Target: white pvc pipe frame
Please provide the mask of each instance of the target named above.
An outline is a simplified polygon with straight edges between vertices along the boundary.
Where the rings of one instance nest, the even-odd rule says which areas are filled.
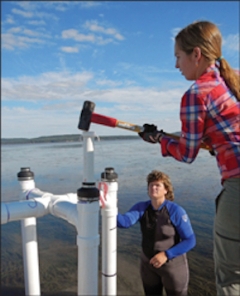
[[[105,204],[101,209],[102,221],[102,295],[117,295],[117,260],[116,262],[117,254],[117,225],[116,216],[118,211],[117,206],[117,197],[118,183],[115,181],[108,181],[103,179],[99,187],[104,189],[99,191]]]
[[[49,214],[59,217],[67,221],[76,227],[77,231],[78,259],[78,295],[98,295],[98,257],[99,235],[98,231],[99,227],[99,201],[90,202],[86,201],[79,201],[77,194],[70,193],[63,195],[54,195],[47,192],[43,192],[35,187],[34,180],[20,181],[21,192],[19,196],[19,201],[1,203],[1,224],[5,224],[9,222],[21,220],[22,241],[24,266],[25,295],[32,296],[41,295],[40,286],[38,248],[36,226],[36,218]],[[105,182],[108,189],[104,194],[105,206],[101,208],[102,220],[102,295],[116,295],[117,291],[116,271],[117,251],[116,217],[117,213],[117,182]],[[83,132],[83,153],[84,161],[83,182],[95,183],[94,176],[94,147],[93,143],[94,137],[94,132]]]

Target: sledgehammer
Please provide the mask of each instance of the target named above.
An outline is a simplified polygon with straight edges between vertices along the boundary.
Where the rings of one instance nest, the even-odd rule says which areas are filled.
[[[81,111],[79,120],[78,129],[85,131],[89,131],[90,123],[94,123],[103,125],[115,128],[116,127],[129,130],[138,133],[144,131],[144,127],[130,123],[118,120],[114,118],[94,113],[95,103],[94,103],[90,101],[85,101],[83,105],[82,111]],[[167,133],[164,132],[165,135],[173,139],[178,140],[179,140],[180,137],[176,135]],[[203,143],[202,143],[200,147],[201,148],[208,150],[210,150],[210,147],[209,147]]]
[[[80,115],[79,121],[78,128],[85,131],[88,131],[91,123],[101,124],[106,126],[113,127],[113,128],[117,127],[133,131],[138,133],[143,131],[144,129],[143,127],[129,123],[115,119],[116,118],[109,117],[102,115],[94,113],[93,112],[95,107],[95,103],[89,101],[85,101],[83,105],[83,108]]]

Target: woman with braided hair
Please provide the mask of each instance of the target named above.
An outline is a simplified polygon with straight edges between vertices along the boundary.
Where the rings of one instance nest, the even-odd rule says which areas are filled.
[[[220,31],[216,25],[208,21],[198,21],[187,26],[178,33],[175,38],[175,48],[176,66],[187,80],[195,81],[183,96],[181,102],[180,117],[182,125],[181,134],[179,141],[174,140],[164,135],[164,131],[158,131],[155,125],[145,124],[145,130],[138,134],[146,141],[152,143],[160,143],[163,157],[170,156],[179,161],[189,163],[193,162],[197,155],[202,142],[209,146],[215,154],[221,177],[222,190],[216,199],[216,212],[214,224],[214,255],[217,295],[240,295],[240,102],[240,79],[239,72],[233,70],[222,54],[222,39]]]

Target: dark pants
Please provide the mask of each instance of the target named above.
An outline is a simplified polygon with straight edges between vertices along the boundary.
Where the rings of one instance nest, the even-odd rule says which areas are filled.
[[[238,178],[227,179],[223,184],[223,190],[216,200],[217,205],[216,210],[216,214],[214,228],[214,258],[215,264],[216,286],[218,296],[240,296],[240,179]]]
[[[186,254],[177,257],[164,264],[162,267],[158,268],[153,267],[149,262],[150,261],[142,252],[141,259],[140,272],[144,289],[145,295],[152,296],[154,295],[161,296],[163,292],[163,286],[168,296],[186,296],[188,291],[189,275],[188,261],[187,260]]]

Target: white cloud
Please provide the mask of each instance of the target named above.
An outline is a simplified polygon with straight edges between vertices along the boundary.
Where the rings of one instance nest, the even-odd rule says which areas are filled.
[[[6,20],[5,23],[7,24],[11,24],[11,25],[15,23],[13,16],[9,15],[8,15]]]
[[[124,37],[120,34],[113,28],[105,28],[101,26],[100,26],[95,22],[86,22],[84,26],[89,32],[90,30],[90,32],[86,34],[82,33],[75,29],[71,29],[63,30],[61,35],[63,39],[72,39],[76,41],[77,42],[89,42],[94,43],[100,45],[106,45],[106,44],[114,42],[114,40],[124,40]],[[102,34],[111,36],[113,38],[105,38],[98,34]]]
[[[123,82],[118,81],[114,81],[106,79],[100,79],[102,80],[97,80],[96,83],[97,85],[111,87],[115,87],[123,84],[121,83]]]
[[[58,12],[59,11],[63,12],[67,10],[67,7],[62,4],[58,5],[56,5],[55,8]]]
[[[102,2],[98,1],[82,1],[78,3],[80,4],[82,8],[91,8],[96,7],[102,5]]]
[[[229,36],[223,38],[223,45],[226,49],[236,51],[238,51],[239,53],[240,49],[240,43],[239,34],[232,34],[228,35]]]
[[[59,16],[58,18],[55,14],[52,13],[40,12],[35,12],[35,17],[42,19],[47,19],[53,21],[57,21],[59,20]]]
[[[44,12],[40,11],[43,10],[43,6],[45,8],[52,7],[59,11],[62,8],[58,8],[60,7],[56,2],[58,1],[45,1],[41,2],[35,1],[17,1],[13,4],[15,4],[21,7],[22,9],[13,8],[12,11],[13,14],[21,16],[26,19],[40,18],[41,19],[51,19],[52,21],[56,21],[59,19],[58,18],[55,14],[51,13]]]
[[[20,15],[25,18],[32,18],[34,14],[32,13],[34,12],[28,11],[24,11],[19,9],[13,8],[12,11],[12,13],[19,15]]]
[[[2,33],[2,48],[7,50],[26,49],[35,44],[46,44],[46,37],[48,40],[48,46],[50,37],[48,29],[47,33],[43,34],[43,29],[47,24],[44,19],[51,19],[51,21],[57,21],[58,17],[51,13],[44,12],[38,9],[39,3],[21,3],[21,9],[13,8],[12,13],[16,15],[20,15],[26,19],[32,19],[25,21],[25,24],[33,26],[37,26],[37,30],[33,30],[28,27],[24,27],[23,24],[19,27],[15,26],[7,29],[3,26]],[[82,32],[75,29],[71,29],[63,30],[61,34],[62,39],[71,39],[76,42],[97,44],[98,45],[104,45],[118,41],[124,40],[124,37],[114,28],[100,25],[95,21],[88,21],[83,25],[84,31]],[[51,7],[56,9],[56,6],[62,5],[69,9],[69,5],[68,1],[63,2],[59,1],[54,4],[42,4],[46,7]],[[77,47],[62,44],[62,51],[69,52],[78,52]],[[8,16],[8,21],[3,23],[9,25],[14,24],[12,16]],[[56,39],[51,35],[51,43],[54,39],[58,42],[56,34]]]
[[[68,53],[78,53],[79,51],[80,50],[76,47],[64,46],[66,47],[61,47],[61,49],[60,47],[61,51]]]
[[[123,81],[116,81],[98,78],[96,74],[89,72],[70,73],[71,72],[48,72],[35,77],[23,76],[15,79],[11,78],[2,78],[2,137],[15,137],[28,135],[30,137],[51,134],[77,133],[77,122],[84,100],[94,101],[96,105],[95,112],[104,115],[112,117],[135,124],[153,123],[169,132],[173,132],[179,129],[179,118],[178,114],[180,106],[180,99],[184,91],[185,87],[173,87],[167,91],[151,87],[127,87]],[[94,124],[93,128],[97,131],[99,135],[108,134],[116,134],[129,133],[129,131],[125,131],[114,130]],[[22,108],[13,108],[9,107],[15,102],[19,105],[22,103]],[[16,121],[18,124],[18,130],[16,133]],[[28,103],[28,108],[24,107]]]
[[[23,9],[26,10],[36,10],[38,5],[38,3],[34,1],[17,1],[14,3]]]
[[[85,72],[73,74],[66,72],[54,73],[56,72],[49,72],[38,76],[33,77],[27,76],[23,76],[16,79],[6,78],[2,78],[2,101],[25,101],[36,102],[62,100],[70,98],[74,100],[79,98],[84,91],[85,91],[86,85],[93,77],[92,73],[88,72]]]
[[[31,45],[29,44],[39,44],[44,43],[44,41],[38,38],[33,38],[25,36],[19,36],[9,33],[4,33],[6,34],[2,34],[2,48],[9,50],[13,50],[16,48],[27,48]]]
[[[41,35],[37,32],[29,29],[24,29],[23,32],[23,34],[31,36],[38,36]]]
[[[176,27],[178,28],[173,28],[171,31],[171,40],[174,41],[175,41],[175,38],[178,33],[179,33],[182,28]]]
[[[78,120],[80,112],[76,111],[72,113],[65,112],[65,114],[61,114],[58,110],[34,110],[23,108],[2,108],[2,137],[17,137],[15,138],[22,137],[30,138],[47,135],[68,134],[76,134],[81,132],[77,128]]]
[[[104,28],[104,27],[99,25],[97,21],[87,21],[84,26],[91,31],[99,33],[101,33],[113,36],[116,39],[120,40],[124,40],[124,38],[116,29],[112,28]]]
[[[80,33],[75,29],[70,29],[62,31],[62,38],[65,39],[72,39],[79,42],[94,42],[96,39],[94,35],[87,35]]]
[[[45,39],[49,39],[51,37],[47,34],[46,34],[36,31],[19,27],[12,27],[5,32],[7,33],[2,33],[2,48],[9,50],[12,50],[20,48],[28,48],[31,46],[29,45],[38,44],[43,44],[46,42]]]
[[[178,108],[176,102],[180,101],[181,96],[186,88],[185,83],[181,86],[177,83],[166,90],[164,85],[162,89],[151,87],[147,87],[131,86],[131,84],[124,80],[117,80],[102,78],[102,73],[96,74],[87,71],[75,73],[66,71],[62,72],[48,72],[34,77],[30,76],[22,76],[16,79],[10,78],[2,78],[2,101],[23,101],[40,102],[47,101],[52,102],[68,100],[75,101],[81,99],[85,100],[90,98],[93,100],[120,105],[120,103],[124,105],[138,104],[140,102],[143,109],[147,108],[149,111],[153,106],[154,110],[159,110],[159,111],[168,109],[171,110]],[[161,104],[156,103],[161,101]]]
[[[33,109],[19,108],[2,108],[2,122],[1,126],[2,132],[1,134],[2,138],[8,138],[12,137],[16,138],[21,137],[31,138],[36,137],[50,135],[75,134],[82,133],[77,127],[84,100],[78,102],[78,105],[73,109],[69,103],[69,106],[65,104],[64,111],[60,105],[58,109],[59,104],[54,108]],[[163,129],[167,132],[174,132],[180,130],[180,123],[178,117],[178,112],[170,113],[164,117],[159,114],[149,112],[148,109],[144,114],[142,109],[137,106],[133,106],[123,105],[111,107],[101,107],[101,102],[96,102],[96,106],[94,112],[108,117],[112,117],[117,119],[123,121],[142,126],[145,123],[149,123],[157,125],[159,129]],[[130,131],[119,128],[114,128],[106,127],[103,125],[91,123],[90,130],[95,132],[95,134],[99,136],[106,135],[131,135],[134,134]]]
[[[111,38],[104,39],[102,36],[97,36],[96,39],[96,43],[100,45],[105,45],[109,43],[112,43],[114,40]]]
[[[36,26],[42,26],[46,25],[46,22],[43,20],[38,20],[40,21],[36,20],[30,20],[32,21],[28,21],[28,24]]]
[[[21,32],[21,29],[22,31],[21,27],[13,27],[7,31],[9,32],[7,33],[14,33],[12,34],[17,33]]]

